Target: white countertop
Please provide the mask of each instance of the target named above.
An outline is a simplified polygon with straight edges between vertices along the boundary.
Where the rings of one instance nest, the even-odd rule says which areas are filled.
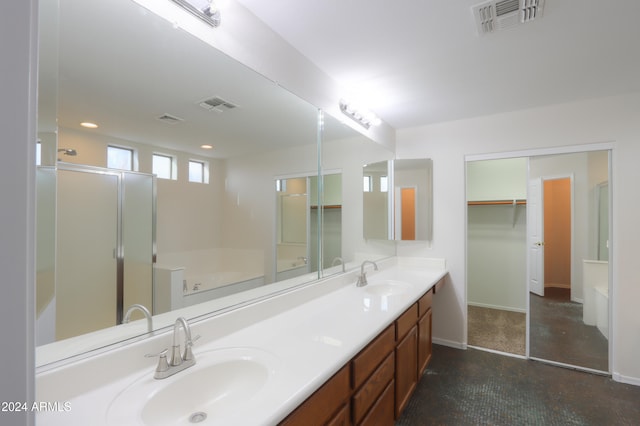
[[[192,324],[192,333],[203,336],[192,348],[196,359],[212,351],[234,348],[252,348],[267,353],[274,361],[268,392],[260,393],[260,397],[248,400],[241,409],[225,414],[224,425],[273,425],[282,420],[400,315],[405,310],[445,275],[444,260],[438,268],[425,268],[420,261],[405,261],[394,258],[376,273],[367,265],[369,284],[374,285],[379,280],[395,280],[412,284],[405,292],[388,296],[374,295],[364,287],[355,287],[355,272],[315,283],[303,292],[315,292],[312,298],[296,303],[291,296],[279,296],[283,301],[273,300],[266,304],[246,307],[242,317],[222,319],[213,318]],[[68,403],[69,411],[37,413],[37,425],[110,425],[107,414],[111,402],[130,384],[142,377],[152,378],[156,360],[143,358],[141,354],[158,351],[166,347],[171,335],[166,333],[106,354],[44,373],[37,377],[37,401]],[[227,334],[221,333],[219,328],[233,322],[238,323],[235,330]],[[168,379],[156,381],[154,385],[168,382],[190,370],[186,370]],[[211,414],[202,424],[219,424]],[[319,290],[319,286],[326,287],[327,293],[316,296]],[[141,420],[132,419],[131,424],[143,424]],[[131,401],[132,406],[142,402]]]

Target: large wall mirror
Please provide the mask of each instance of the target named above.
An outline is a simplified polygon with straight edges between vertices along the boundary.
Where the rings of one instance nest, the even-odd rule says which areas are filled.
[[[147,333],[146,323],[136,311],[131,324],[120,324],[129,305],[142,304],[152,312],[154,330],[171,324],[178,314],[192,318],[228,308],[299,283],[318,279],[364,259],[394,255],[394,244],[367,243],[358,232],[362,218],[361,164],[391,159],[393,153],[188,33],[130,0],[97,1],[62,0],[42,3],[40,11],[39,147],[37,233],[37,366],[41,366]],[[279,276],[279,244],[284,240],[299,247],[305,254],[287,254],[287,261],[305,263],[304,273],[296,277]],[[303,203],[291,196],[286,202],[279,195],[275,182],[303,179],[309,198]],[[110,148],[134,170],[120,171],[121,165],[110,167]],[[85,121],[99,125],[93,130],[80,126]]]
[[[410,241],[429,241],[432,237],[432,164],[431,159],[397,159],[367,164],[362,169],[363,197],[364,208],[363,215],[363,234],[366,239],[399,240]]]

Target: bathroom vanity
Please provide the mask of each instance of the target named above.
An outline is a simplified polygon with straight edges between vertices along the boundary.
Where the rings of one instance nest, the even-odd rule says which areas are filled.
[[[191,334],[202,336],[193,347],[196,364],[166,379],[158,380],[153,377],[157,361],[144,355],[160,352],[171,345],[172,330],[75,362],[42,371],[37,375],[37,397],[39,401],[60,401],[69,411],[38,413],[38,425],[94,424],[101,425],[223,424],[227,425],[364,424],[393,424],[408,401],[431,356],[431,309],[447,273],[442,259],[391,258],[378,262],[380,271],[368,271],[368,285],[356,287],[358,270],[306,285],[225,313],[191,323]]]

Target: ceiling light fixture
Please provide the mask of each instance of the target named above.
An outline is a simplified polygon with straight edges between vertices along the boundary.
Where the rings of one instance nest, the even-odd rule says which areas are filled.
[[[216,6],[213,0],[171,0],[175,3],[179,5],[197,17],[213,27],[218,27],[221,22],[220,12]]]
[[[369,129],[372,125],[377,126],[381,124],[381,119],[374,113],[368,110],[361,107],[348,102],[344,100],[340,100],[340,110],[346,115],[367,129]]]
[[[94,123],[90,122],[83,122],[79,124],[82,125],[80,126],[87,128],[93,129],[98,128],[98,125]]]
[[[208,150],[213,149],[213,146],[209,144],[204,144],[200,146],[202,149],[206,149]]]

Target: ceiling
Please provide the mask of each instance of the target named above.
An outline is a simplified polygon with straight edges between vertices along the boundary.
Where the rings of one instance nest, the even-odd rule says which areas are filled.
[[[640,91],[640,0],[546,0],[542,18],[499,33],[478,36],[471,9],[477,0],[398,0],[392,4],[378,0],[333,0],[311,1],[289,0],[237,0],[340,85],[356,100],[369,107],[391,126],[398,129],[546,105]],[[39,109],[40,130],[62,127],[78,130],[80,121],[99,121],[98,134],[221,159],[315,142],[316,109],[270,81],[154,15],[127,0],[118,2],[61,0],[59,15],[55,9],[57,2],[43,2],[41,16],[59,16],[59,28],[45,19],[41,21]],[[205,111],[198,106],[199,101],[216,95],[238,105],[237,109],[219,114]],[[346,137],[356,132],[328,119],[324,128],[329,139]],[[177,124],[168,124],[156,118],[166,113],[185,120]],[[206,153],[199,145],[206,143],[216,146]],[[221,0],[222,26],[225,21]]]
[[[560,103],[619,94],[640,90],[640,2],[633,0],[546,0],[542,18],[507,30],[482,36],[477,35],[471,8],[482,0],[333,0],[311,1],[289,0],[237,0],[315,64],[396,129]]]
[[[59,10],[55,2],[46,2],[41,9],[39,79],[39,132],[53,132],[57,128],[79,132],[89,132],[117,145],[126,145],[130,141],[156,147],[155,151],[164,152],[162,148],[209,157],[226,158],[315,144],[317,137],[317,108],[169,22],[129,0],[112,1],[90,0],[59,0]],[[324,137],[338,139],[355,135],[353,129],[326,118]],[[201,101],[218,97],[237,106],[231,110],[223,107],[212,110],[201,108]],[[94,130],[82,129],[80,122],[95,122],[100,126]],[[166,115],[178,118],[176,122],[157,119]],[[212,151],[201,148],[202,144],[214,145]],[[98,15],[101,19],[85,19]]]

